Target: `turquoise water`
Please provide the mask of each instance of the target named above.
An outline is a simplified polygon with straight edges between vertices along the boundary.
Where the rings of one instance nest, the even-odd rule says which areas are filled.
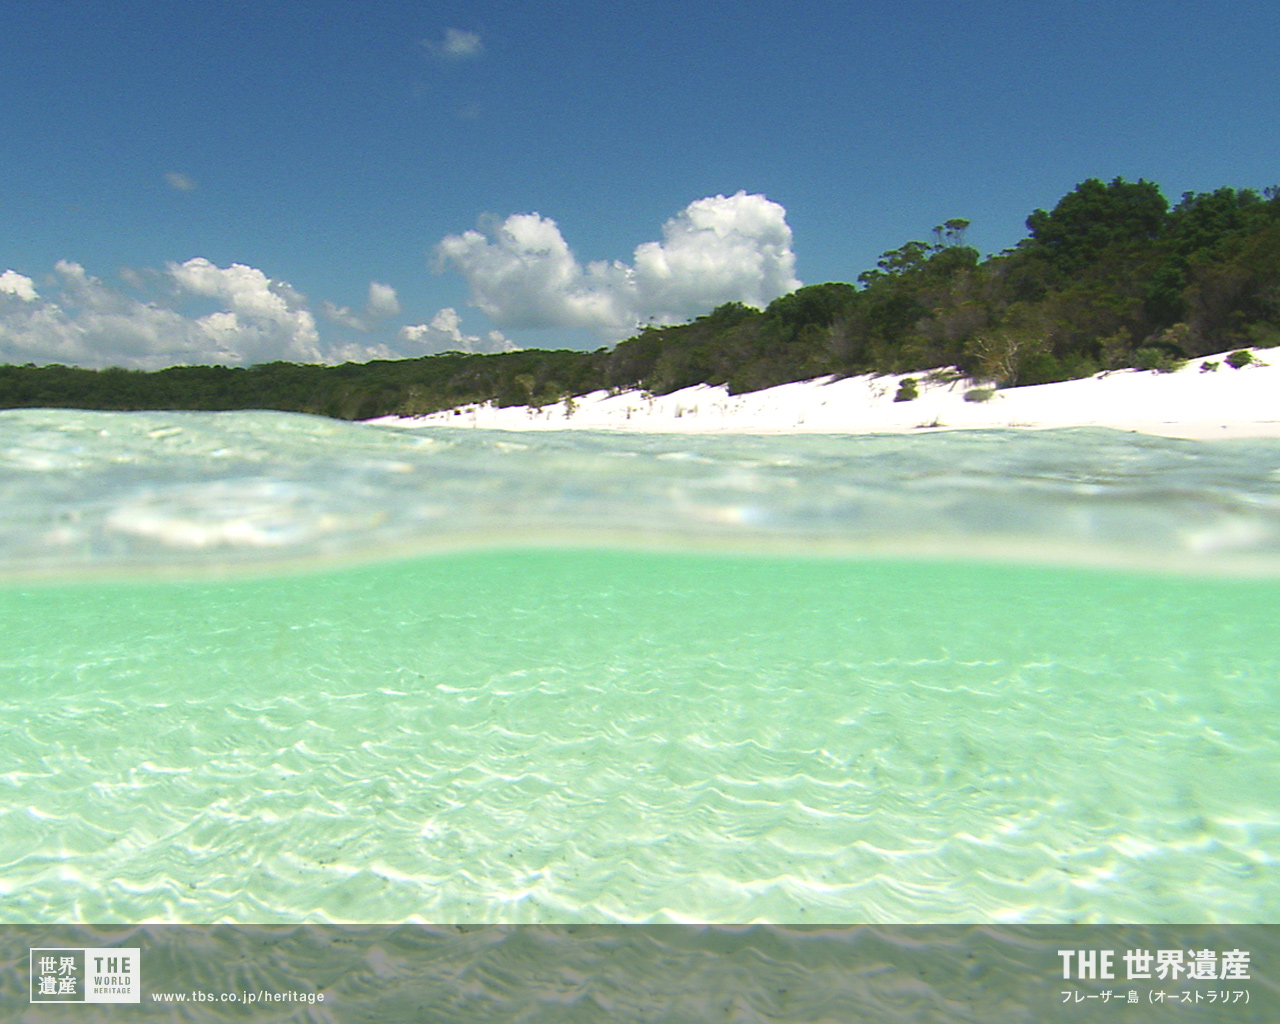
[[[657,438],[404,432],[272,414],[199,415],[34,413],[0,414],[0,903],[3,921],[791,922],[1274,922],[1280,919],[1280,585],[1276,577],[1280,444],[1172,442],[1100,431],[881,438]]]

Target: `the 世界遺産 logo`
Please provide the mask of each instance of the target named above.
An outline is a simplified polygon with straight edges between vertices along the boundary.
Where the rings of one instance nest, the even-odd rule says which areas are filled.
[[[138,947],[112,948],[35,948],[30,950],[30,1002],[136,1003],[140,1001],[140,951]]]

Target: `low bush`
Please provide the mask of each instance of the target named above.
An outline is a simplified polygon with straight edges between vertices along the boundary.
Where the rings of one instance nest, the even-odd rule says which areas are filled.
[[[1135,369],[1154,371],[1164,373],[1175,372],[1185,364],[1185,360],[1180,359],[1165,350],[1153,347],[1145,347],[1137,350],[1133,355],[1133,365]]]

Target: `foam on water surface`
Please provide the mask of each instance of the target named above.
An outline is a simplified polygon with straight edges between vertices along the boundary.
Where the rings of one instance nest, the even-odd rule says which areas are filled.
[[[1261,441],[1203,444],[1088,432],[876,438],[627,438],[403,433],[272,414],[202,416],[23,413],[0,415],[6,586],[0,590],[0,912],[7,921],[1013,921],[1276,921],[1279,912],[1280,588],[1273,577],[1280,445]],[[1097,562],[1136,549],[1147,563],[1203,567],[1200,575],[1024,564],[1037,542]],[[1016,552],[1021,561],[841,557],[892,539],[906,551],[937,553],[939,538]],[[263,558],[312,571],[245,576]],[[548,537],[610,539],[550,549],[528,546]],[[138,571],[177,567],[183,579],[137,579]],[[627,540],[660,538],[674,550],[640,551]],[[503,547],[441,550],[477,537]]]

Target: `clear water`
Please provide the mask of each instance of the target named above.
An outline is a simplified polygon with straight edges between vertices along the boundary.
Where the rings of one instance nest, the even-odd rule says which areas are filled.
[[[5,921],[866,922],[1274,922],[1280,919],[1280,443],[1171,441],[1099,431],[871,437],[662,437],[406,432],[274,414],[174,414],[0,413],[0,918]]]

